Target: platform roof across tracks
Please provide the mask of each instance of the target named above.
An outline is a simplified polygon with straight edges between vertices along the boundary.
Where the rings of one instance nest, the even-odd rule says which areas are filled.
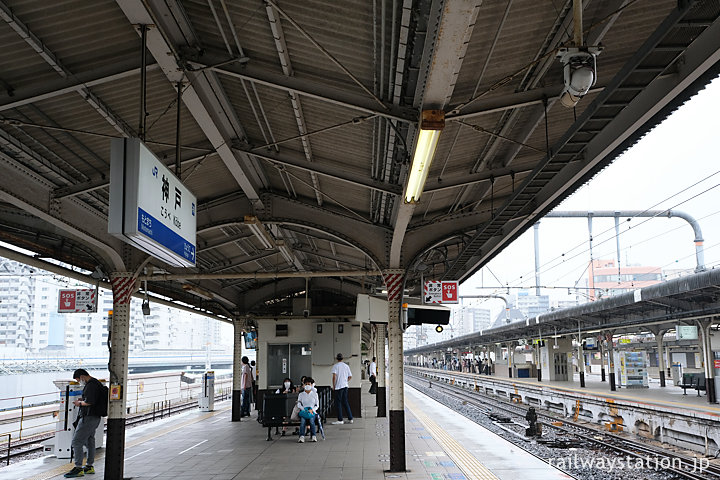
[[[557,100],[565,85],[558,51],[573,44],[573,2],[569,0],[369,0],[365,1],[197,0],[0,0],[0,240],[89,271],[148,271],[150,291],[227,316],[289,313],[292,299],[309,288],[314,313],[352,311],[355,294],[383,286],[382,270],[399,267],[407,272],[405,288],[417,294],[421,277],[464,280],[720,72],[720,4],[715,0],[585,0],[582,20],[583,44],[604,47],[597,58],[597,82],[575,108],[566,108]],[[150,149],[173,169],[178,159],[183,183],[197,196],[197,264],[195,269],[176,269],[127,247],[107,232],[110,138],[141,136],[141,91],[146,91],[145,139]],[[444,110],[445,124],[421,200],[413,205],[402,201],[422,109]],[[145,87],[141,88],[141,25],[146,25],[147,61]],[[253,215],[270,238],[268,247],[251,231],[244,217]],[[178,84],[181,91],[179,159],[175,152]]]

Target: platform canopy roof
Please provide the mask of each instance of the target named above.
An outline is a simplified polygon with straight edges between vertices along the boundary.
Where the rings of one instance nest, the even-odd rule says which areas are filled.
[[[470,349],[485,345],[510,343],[532,339],[566,336],[599,337],[609,334],[614,335],[667,332],[679,325],[698,326],[698,322],[717,324],[720,313],[720,270],[715,269],[671,280],[614,296],[528,318],[519,319],[475,333],[407,350],[405,355],[414,355],[463,348]]]
[[[583,45],[603,48],[597,58],[596,83],[573,109],[557,101],[565,86],[558,53],[574,44],[573,0],[305,0],[301,2],[282,0],[0,0],[0,240],[86,270],[147,272],[149,291],[229,316],[291,313],[291,299],[309,294],[313,315],[350,310],[356,294],[383,287],[382,271],[399,268],[406,272],[405,289],[418,294],[421,277],[463,281],[720,72],[720,4],[715,0],[584,0],[582,18]],[[126,246],[107,233],[110,138],[144,136],[148,147],[174,171],[178,162],[182,181],[197,197],[197,267],[176,269]],[[418,133],[421,110],[443,110],[445,123],[423,193],[418,203],[405,203],[403,194]],[[142,25],[146,25],[147,64],[144,87],[141,81]],[[269,246],[248,226],[247,215],[269,235]],[[180,157],[175,150],[178,106]],[[140,115],[142,91],[146,93],[145,115]]]

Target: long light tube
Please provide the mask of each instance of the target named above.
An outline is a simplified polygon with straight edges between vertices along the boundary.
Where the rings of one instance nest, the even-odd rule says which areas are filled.
[[[424,188],[425,184],[435,152],[441,131],[444,125],[444,113],[441,111],[432,110],[422,111],[422,120],[410,170],[405,196],[405,203],[415,203],[419,200]]]
[[[264,249],[271,250],[275,248],[275,241],[270,235],[260,221],[255,216],[247,215],[244,219],[244,223],[261,243]]]
[[[435,152],[441,131],[439,130],[421,130],[418,139],[413,157],[412,163],[405,196],[405,201],[408,203],[418,202],[422,193]]]

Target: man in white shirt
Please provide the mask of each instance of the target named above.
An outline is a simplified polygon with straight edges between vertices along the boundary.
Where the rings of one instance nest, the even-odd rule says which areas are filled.
[[[369,379],[371,383],[371,387],[369,393],[376,394],[377,388],[377,380],[376,376],[377,374],[377,370],[376,357],[372,357],[372,360],[368,368],[369,375]]]
[[[348,394],[349,380],[353,377],[350,368],[343,360],[343,356],[341,352],[336,355],[337,363],[333,366],[331,371],[332,375],[332,385],[335,392],[335,402],[337,409],[338,417],[338,421],[332,423],[335,425],[343,424],[343,409],[347,409],[348,423],[353,423],[353,418],[348,399]]]

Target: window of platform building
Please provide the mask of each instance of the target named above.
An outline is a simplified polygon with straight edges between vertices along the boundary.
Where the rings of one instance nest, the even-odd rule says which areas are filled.
[[[308,375],[312,368],[312,352],[310,344],[302,343],[304,344],[269,344],[267,358],[268,366],[267,370],[268,380],[268,388],[280,387],[286,377],[298,382],[303,375]]]

